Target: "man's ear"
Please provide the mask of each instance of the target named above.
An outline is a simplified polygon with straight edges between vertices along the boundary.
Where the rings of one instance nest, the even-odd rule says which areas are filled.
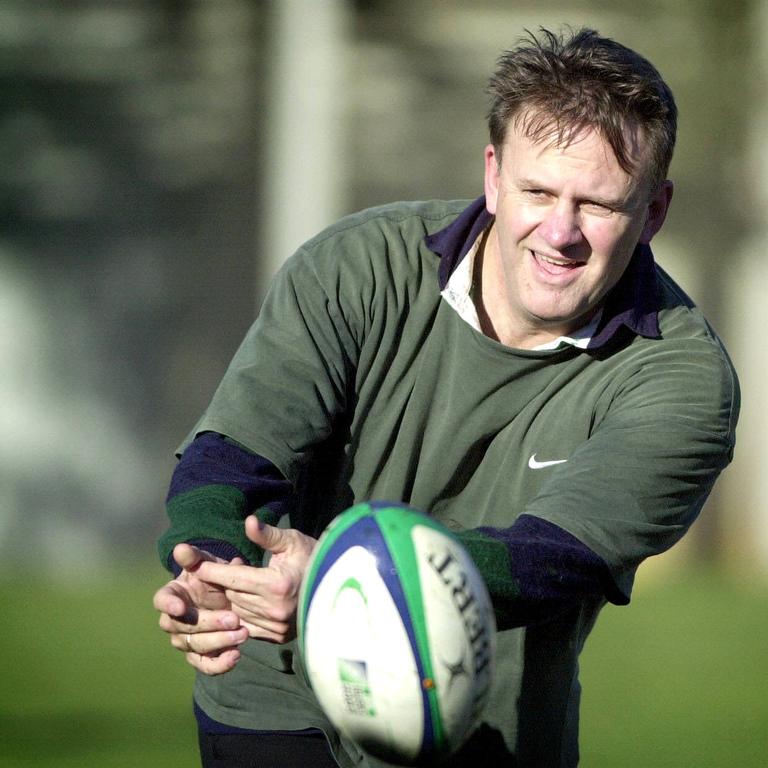
[[[649,202],[647,210],[647,218],[639,239],[639,243],[648,244],[661,228],[666,218],[673,194],[673,183],[669,180],[665,180],[660,186]]]
[[[484,154],[485,169],[484,174],[484,189],[486,200],[486,208],[490,214],[495,215],[496,211],[499,189],[500,159],[493,145],[490,144],[485,147]]]

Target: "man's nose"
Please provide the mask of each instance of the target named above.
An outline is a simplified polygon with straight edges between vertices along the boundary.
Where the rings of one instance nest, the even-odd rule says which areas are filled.
[[[576,207],[562,201],[551,207],[547,212],[545,217],[539,226],[539,231],[548,245],[557,250],[562,250],[581,241],[582,237],[580,226],[580,213]]]

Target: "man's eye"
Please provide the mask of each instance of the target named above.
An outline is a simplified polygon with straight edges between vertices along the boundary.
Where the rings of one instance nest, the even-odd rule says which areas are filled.
[[[587,201],[582,204],[582,208],[588,211],[601,215],[607,215],[613,212],[612,208],[606,204],[592,201]]]

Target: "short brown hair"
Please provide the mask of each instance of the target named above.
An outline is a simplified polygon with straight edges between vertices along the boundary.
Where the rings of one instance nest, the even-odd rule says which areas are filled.
[[[492,100],[488,117],[490,137],[500,159],[509,124],[523,125],[526,135],[535,140],[550,140],[558,144],[566,144],[585,128],[595,130],[610,144],[621,167],[628,173],[635,171],[625,130],[640,129],[647,140],[651,155],[647,171],[649,184],[654,190],[666,177],[673,153],[677,127],[677,110],[672,92],[654,66],[640,54],[588,28],[556,34],[542,28],[540,37],[528,32],[517,48],[502,53],[488,87]]]

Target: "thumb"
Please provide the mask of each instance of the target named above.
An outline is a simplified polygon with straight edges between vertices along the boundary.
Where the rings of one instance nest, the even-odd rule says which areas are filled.
[[[282,529],[268,524],[260,520],[255,515],[249,515],[245,521],[245,531],[248,538],[263,549],[272,552],[283,552],[287,549],[290,538],[287,529]]]

